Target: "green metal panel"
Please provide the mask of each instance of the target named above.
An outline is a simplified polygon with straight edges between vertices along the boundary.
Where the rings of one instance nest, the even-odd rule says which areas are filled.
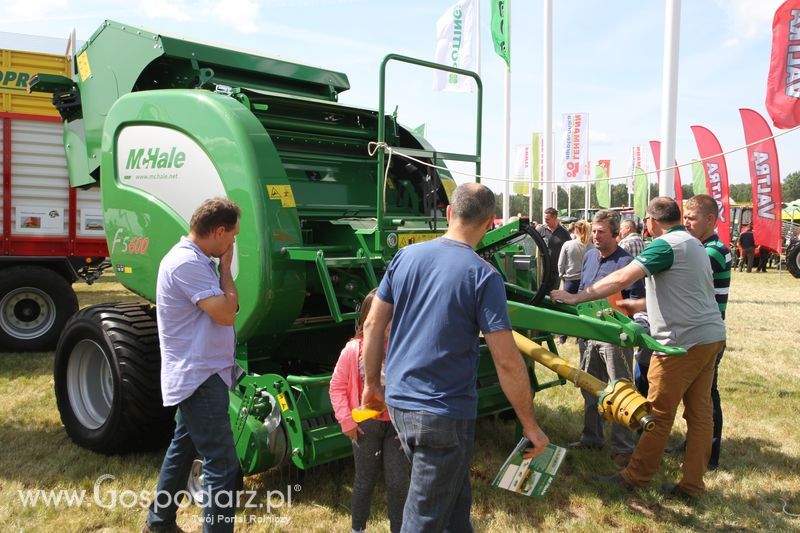
[[[129,169],[120,167],[122,161],[126,166],[131,155],[118,152],[120,139],[135,128],[145,126],[164,128],[197,147],[198,157],[207,156],[219,177],[223,192],[242,207],[241,227],[237,242],[238,273],[235,278],[239,292],[240,309],[237,318],[237,333],[242,342],[257,337],[267,339],[279,337],[289,328],[299,312],[305,297],[305,272],[281,252],[284,247],[301,245],[300,227],[295,208],[283,205],[281,199],[269,199],[269,190],[279,187],[281,191],[290,191],[280,159],[260,124],[250,112],[233,99],[205,91],[165,90],[130,94],[120,98],[110,111],[105,128],[101,190],[109,249],[120,280],[129,289],[151,300],[155,298],[156,275],[161,258],[188,230],[188,217],[199,202],[190,198],[212,195],[211,177],[179,174],[191,164],[188,158],[183,169],[143,169],[141,178],[128,179]],[[174,174],[186,185],[179,199],[169,196],[170,177]],[[122,246],[124,236],[148,240],[149,246],[144,251]],[[150,144],[141,146],[145,151],[159,149],[164,153],[172,149],[159,138],[153,138]]]

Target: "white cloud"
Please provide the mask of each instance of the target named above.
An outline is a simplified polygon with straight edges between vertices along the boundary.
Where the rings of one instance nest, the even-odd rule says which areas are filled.
[[[594,130],[590,128],[589,134],[590,142],[594,145],[610,145],[618,140],[616,136],[608,132],[602,131]]]
[[[52,14],[66,9],[68,5],[68,0],[7,0],[3,2],[3,18],[24,18],[28,19],[48,16]]]
[[[218,1],[207,2],[205,7],[212,16],[216,17],[225,24],[232,27],[236,30],[243,33],[254,33],[260,28],[256,23],[259,13],[260,7],[258,1],[254,0],[216,0]]]
[[[179,21],[188,21],[198,17],[209,17],[241,33],[253,33],[259,29],[257,23],[260,9],[259,0],[203,0],[199,1],[179,0],[139,0],[138,8],[147,18],[156,19],[167,19]]]
[[[728,46],[737,45],[744,40],[761,37],[771,32],[772,22],[775,11],[784,0],[717,0],[717,4],[728,13],[732,20],[732,27],[734,36],[724,43]]]

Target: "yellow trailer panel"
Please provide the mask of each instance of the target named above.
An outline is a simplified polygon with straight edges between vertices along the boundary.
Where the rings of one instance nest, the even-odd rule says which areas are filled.
[[[42,116],[58,117],[58,113],[51,101],[51,95],[43,93],[37,93],[27,94],[27,84],[31,77],[38,73],[45,73],[70,76],[68,58],[64,56],[6,49],[0,49],[0,112]]]

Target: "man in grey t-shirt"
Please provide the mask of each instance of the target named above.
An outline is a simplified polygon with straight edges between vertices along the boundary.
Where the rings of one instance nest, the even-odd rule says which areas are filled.
[[[683,466],[683,477],[677,485],[665,485],[663,489],[671,495],[694,496],[705,490],[703,476],[709,460],[713,427],[710,394],[716,357],[725,342],[725,327],[715,301],[711,268],[703,245],[680,225],[681,214],[677,204],[672,198],[656,197],[649,204],[645,221],[655,240],[630,264],[575,295],[560,291],[553,291],[550,298],[572,304],[599,299],[613,294],[645,276],[646,298],[642,300],[628,300],[619,303],[633,313],[647,308],[652,336],[662,344],[685,347],[688,355],[673,357],[654,353],[649,371],[650,387],[648,397],[656,419],[656,427],[642,436],[627,467],[620,473],[605,477],[595,477],[597,481],[629,487],[645,486],[656,473],[680,402],[684,401],[687,426],[687,448]]]

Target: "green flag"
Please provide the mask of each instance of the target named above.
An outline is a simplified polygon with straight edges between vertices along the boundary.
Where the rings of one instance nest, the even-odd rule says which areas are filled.
[[[693,191],[694,195],[707,194],[705,170],[701,161],[697,160],[693,160],[692,164],[693,186]]]
[[[540,141],[541,143],[540,133],[532,133],[532,140],[532,189],[540,189],[540,156],[541,150]]]
[[[608,174],[604,166],[598,164],[595,167],[595,190],[598,206],[602,208],[610,208],[610,190],[608,178],[609,178]]]
[[[648,200],[648,186],[649,188],[648,178],[644,171],[640,168],[636,166],[634,173],[634,196],[633,200],[634,204],[634,211],[637,216],[643,220],[646,215],[646,211]]]
[[[491,24],[492,38],[495,50],[498,55],[505,60],[510,69],[510,39],[509,41],[510,27],[509,0],[492,0],[491,15]]]
[[[424,123],[413,129],[412,128],[411,133],[418,136],[423,137],[425,136],[426,123]]]

